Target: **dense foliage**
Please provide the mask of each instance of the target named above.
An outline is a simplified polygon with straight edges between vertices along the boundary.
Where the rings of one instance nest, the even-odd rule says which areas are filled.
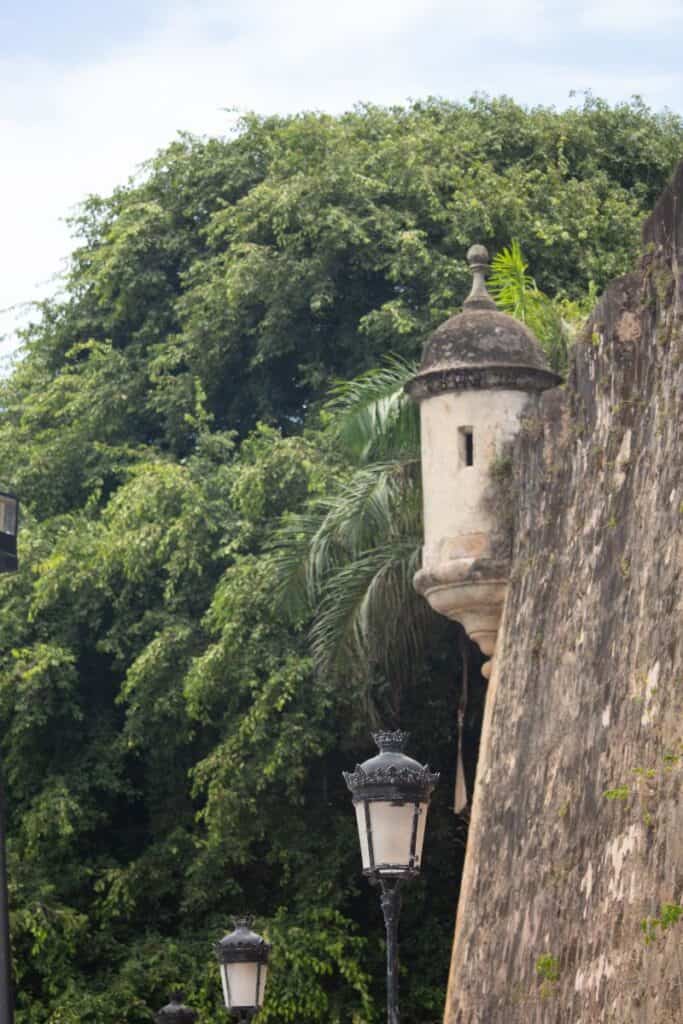
[[[0,459],[3,481],[24,500],[20,573],[0,580],[0,720],[9,813],[10,886],[19,1024],[143,1024],[179,982],[206,1024],[223,1019],[210,946],[242,908],[255,912],[275,948],[265,1022],[377,1022],[383,999],[381,923],[375,895],[360,878],[354,824],[339,771],[371,751],[366,731],[379,716],[412,729],[412,752],[445,771],[430,823],[424,876],[404,900],[403,999],[405,1024],[440,1020],[459,870],[458,823],[450,812],[457,675],[454,628],[428,615],[420,630],[419,657],[402,658],[400,701],[390,679],[391,622],[405,610],[384,588],[392,619],[365,614],[374,636],[373,658],[312,658],[309,630],[334,650],[334,594],[350,601],[359,565],[392,565],[392,552],[419,539],[419,517],[400,495],[416,464],[396,451],[369,451],[342,429],[350,392],[321,409],[332,380],[365,373],[391,353],[412,361],[428,329],[456,309],[467,287],[464,251],[473,240],[497,250],[517,238],[540,290],[571,303],[630,266],[641,221],[683,148],[683,124],[672,115],[654,115],[637,102],[613,108],[594,100],[564,114],[479,98],[464,105],[430,101],[399,110],[364,107],[341,117],[247,118],[228,140],[180,138],[152,160],[139,178],[106,198],[88,198],[74,224],[78,243],[61,297],[44,305],[0,398]],[[306,532],[334,545],[318,557],[322,576],[299,602],[283,608],[281,546]]]

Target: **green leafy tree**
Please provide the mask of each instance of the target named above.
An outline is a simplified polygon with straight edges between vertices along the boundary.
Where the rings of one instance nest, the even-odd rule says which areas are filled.
[[[341,116],[247,117],[229,138],[204,140],[182,135],[111,196],[88,198],[72,222],[77,242],[60,296],[38,307],[13,372],[0,383],[0,464],[3,478],[22,498],[21,572],[0,578],[0,744],[8,791],[10,888],[19,1024],[142,1024],[179,984],[207,1023],[224,1019],[211,947],[236,911],[252,909],[275,945],[266,1019],[275,1022],[377,1022],[384,999],[381,911],[359,875],[357,839],[340,771],[369,754],[368,730],[374,720],[410,722],[413,751],[445,772],[430,815],[426,870],[405,901],[403,927],[423,941],[404,945],[403,1011],[406,1024],[440,1021],[461,858],[456,821],[450,812],[457,678],[455,626],[430,615],[409,587],[420,539],[415,410],[404,402],[399,385],[429,331],[457,308],[469,280],[464,254],[474,240],[495,251],[517,238],[543,292],[578,309],[589,290],[630,267],[642,218],[670,174],[683,142],[680,117],[654,114],[638,101],[612,107],[590,97],[576,110],[524,109],[510,100],[477,97],[466,103],[431,100],[389,109],[365,105]],[[278,588],[285,543],[290,556],[291,610],[285,616]]]

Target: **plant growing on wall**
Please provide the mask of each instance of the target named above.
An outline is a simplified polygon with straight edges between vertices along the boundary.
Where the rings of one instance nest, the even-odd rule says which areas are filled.
[[[554,995],[560,978],[560,968],[559,959],[553,954],[547,953],[541,955],[537,958],[535,966],[537,975],[541,980],[540,992],[541,998],[546,999]]]
[[[499,250],[493,258],[488,283],[489,290],[499,307],[527,325],[540,341],[552,368],[558,372],[563,372],[566,368],[571,335],[569,323],[565,320],[561,303],[550,298],[539,289],[534,278],[528,272],[528,266],[518,241],[513,240],[510,245]]]

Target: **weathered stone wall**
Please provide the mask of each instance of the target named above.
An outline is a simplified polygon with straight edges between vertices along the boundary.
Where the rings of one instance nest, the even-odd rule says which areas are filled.
[[[683,164],[645,227],[645,253],[640,271],[611,284],[575,352],[568,386],[545,394],[535,414],[528,416],[515,450],[516,527],[514,564],[489,692],[446,1010],[447,1024],[580,1024],[662,1024],[683,1021],[683,918],[664,929],[651,923],[652,942],[646,943],[642,922],[661,918],[662,906],[683,902],[683,696],[681,570],[683,491],[681,484],[681,393],[683,386]]]

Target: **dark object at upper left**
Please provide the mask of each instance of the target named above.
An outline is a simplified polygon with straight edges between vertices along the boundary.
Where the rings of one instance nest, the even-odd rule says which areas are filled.
[[[19,500],[15,495],[7,492],[0,492],[0,572],[15,572],[18,568],[17,545],[17,539],[19,512]]]

